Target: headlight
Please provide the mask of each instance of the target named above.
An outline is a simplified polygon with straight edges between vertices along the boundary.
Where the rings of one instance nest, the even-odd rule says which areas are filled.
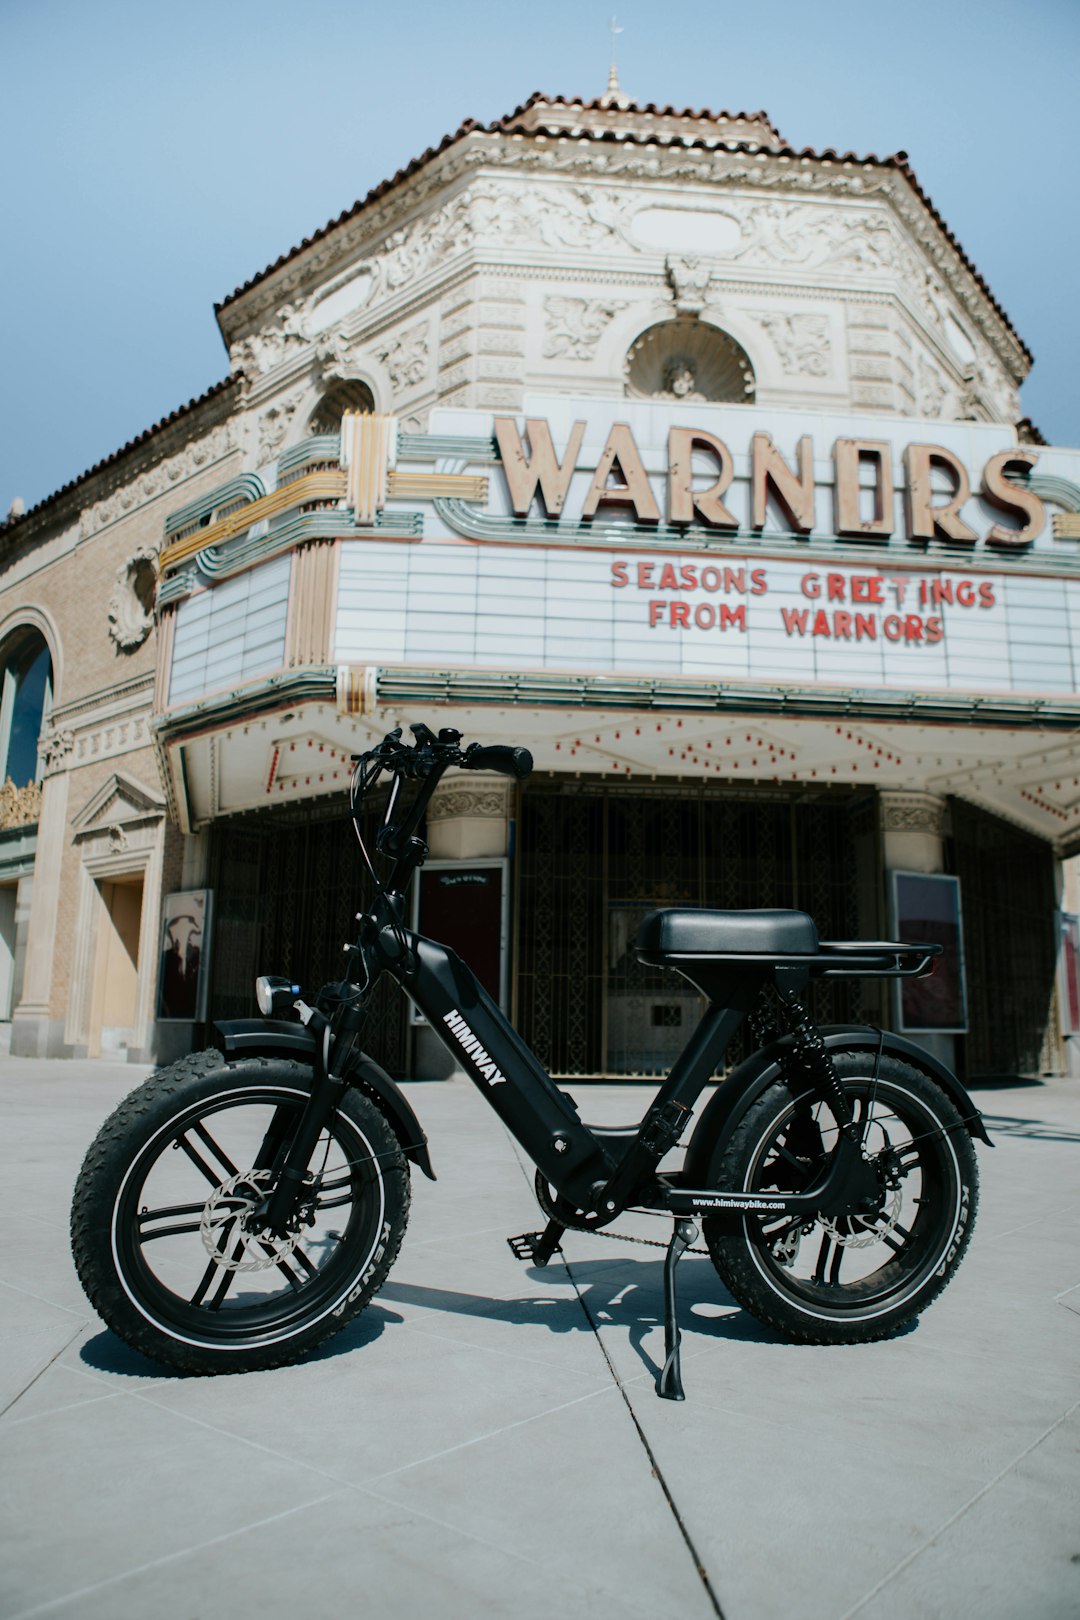
[[[292,999],[300,993],[300,986],[293,983],[288,979],[277,976],[261,976],[256,979],[255,988],[256,999],[259,1011],[264,1016],[269,1017],[276,1011],[284,1011]]]

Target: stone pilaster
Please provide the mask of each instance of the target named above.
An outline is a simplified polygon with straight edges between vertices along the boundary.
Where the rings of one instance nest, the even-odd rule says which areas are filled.
[[[67,835],[68,772],[60,772],[46,777],[42,789],[33,885],[33,908],[30,915],[23,972],[22,997],[13,1014],[11,1048],[13,1055],[42,1057],[64,1055],[64,1018],[53,1013],[51,1002],[62,864]]]
[[[457,776],[439,786],[427,813],[428,840],[431,858],[469,860],[483,857],[502,856],[507,854],[512,785],[505,777],[479,775]]]

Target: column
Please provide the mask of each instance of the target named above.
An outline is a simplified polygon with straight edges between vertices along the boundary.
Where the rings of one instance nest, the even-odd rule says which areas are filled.
[[[68,772],[61,771],[44,778],[38,827],[31,910],[28,928],[21,999],[13,1014],[11,1048],[13,1055],[46,1057],[65,1055],[63,1012],[51,1008],[54,957],[57,949],[57,931],[63,857],[67,841]]]

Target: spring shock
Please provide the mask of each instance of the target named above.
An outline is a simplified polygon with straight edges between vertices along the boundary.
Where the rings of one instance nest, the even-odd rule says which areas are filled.
[[[790,1058],[791,1067],[814,1088],[833,1113],[842,1134],[850,1135],[853,1129],[853,1113],[837,1075],[830,1051],[804,1004],[794,992],[777,990],[788,1015],[793,1042]]]

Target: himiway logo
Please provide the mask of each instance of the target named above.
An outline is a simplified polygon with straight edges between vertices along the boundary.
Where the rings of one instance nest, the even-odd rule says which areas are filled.
[[[444,1015],[443,1021],[491,1087],[506,1082],[506,1078],[484,1048],[458,1010],[454,1009]]]

